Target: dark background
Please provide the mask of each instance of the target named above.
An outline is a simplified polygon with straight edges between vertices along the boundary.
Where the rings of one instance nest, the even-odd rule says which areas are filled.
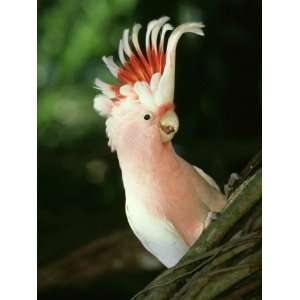
[[[206,25],[204,38],[187,33],[179,43],[177,52],[175,101],[181,127],[174,140],[177,151],[188,161],[202,168],[223,187],[231,172],[239,172],[247,161],[261,148],[261,1],[231,0],[176,1],[100,0],[38,0],[38,264],[39,270],[44,270],[96,239],[107,239],[115,233],[128,229],[124,206],[124,194],[116,155],[110,152],[105,135],[104,119],[100,118],[92,109],[92,101],[97,92],[93,87],[94,78],[99,77],[106,81],[112,81],[101,60],[102,55],[117,55],[118,42],[123,30],[137,22],[144,25],[152,19],[167,15],[171,17],[171,23],[175,26],[187,21],[203,21]],[[152,271],[134,267],[116,269],[107,267],[105,272],[92,277],[80,284],[75,284],[67,281],[60,285],[56,283],[39,289],[39,299],[123,299],[127,299],[147,284],[160,270],[154,267]],[[123,245],[117,249],[113,249],[110,253],[129,252],[134,249]],[[38,275],[39,286],[43,279]],[[71,272],[80,274],[80,269]],[[107,258],[108,265],[112,259]]]

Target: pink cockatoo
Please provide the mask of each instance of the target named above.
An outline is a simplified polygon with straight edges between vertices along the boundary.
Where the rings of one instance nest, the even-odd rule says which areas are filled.
[[[179,121],[174,109],[175,60],[177,43],[182,34],[188,32],[203,36],[203,23],[186,23],[174,28],[168,23],[168,16],[149,22],[147,26],[145,52],[139,45],[138,35],[142,25],[134,24],[130,38],[128,29],[124,30],[122,38],[119,43],[119,53],[120,65],[116,64],[112,57],[102,57],[110,72],[120,81],[119,85],[112,85],[105,83],[97,78],[95,82],[96,87],[103,92],[94,98],[94,108],[101,115],[106,117],[106,132],[109,139],[108,143],[112,151],[116,151],[122,173],[122,177],[126,196],[126,213],[129,224],[133,231],[145,248],[167,267],[171,267],[176,264],[199,237],[205,228],[210,223],[212,213],[220,211],[225,206],[225,197],[221,192],[214,180],[200,169],[191,165],[176,154],[172,145],[171,141],[179,127]],[[167,31],[171,31],[166,46],[165,41]]]

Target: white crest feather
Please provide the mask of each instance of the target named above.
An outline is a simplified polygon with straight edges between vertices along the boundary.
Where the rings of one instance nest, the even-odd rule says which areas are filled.
[[[136,24],[133,26],[132,35],[132,42],[135,48],[138,53],[141,53],[141,49],[139,44],[138,37],[139,32],[142,27],[141,24]]]
[[[183,34],[188,32],[193,33],[200,35],[204,35],[202,28],[204,27],[203,23],[199,22],[200,23],[186,23],[179,26],[172,32],[168,40],[167,48],[166,53],[166,62],[165,66],[158,88],[157,92],[155,96],[155,102],[159,105],[166,103],[172,103],[174,98],[175,76],[175,69],[176,47],[178,42],[180,38]]]
[[[106,116],[110,115],[113,107],[113,102],[107,97],[103,95],[97,95],[94,99],[94,106],[93,104],[95,111],[96,111],[102,116]]]
[[[123,32],[123,42],[124,50],[128,57],[129,57],[133,54],[129,44],[129,29],[125,29]]]
[[[159,19],[156,24],[153,28],[151,34],[151,41],[152,47],[156,53],[157,51],[157,37],[159,32],[162,27],[170,18],[168,17],[163,17]]]
[[[165,35],[167,31],[173,30],[173,26],[172,26],[168,23],[163,26],[161,34],[159,47],[160,51],[163,51],[164,45],[164,41]]]
[[[120,68],[116,65],[114,61],[112,56],[107,57],[103,56],[102,59],[106,65],[107,67],[113,75],[117,78],[117,75]]]
[[[104,82],[98,78],[96,78],[95,81],[95,88],[102,91],[103,94],[109,98],[114,98],[116,96],[114,91],[112,90],[111,85]]]
[[[159,73],[155,73],[152,77],[150,83],[150,87],[153,94],[155,93],[158,87],[159,82],[161,77],[161,74]]]
[[[147,82],[143,82],[139,81],[135,83],[134,88],[135,92],[138,96],[139,101],[146,107],[151,110],[153,110],[155,109],[155,105],[153,95],[150,89],[150,87],[148,83]]]
[[[119,58],[123,66],[126,64],[126,61],[124,53],[124,46],[122,38],[119,42],[119,46],[118,51]]]

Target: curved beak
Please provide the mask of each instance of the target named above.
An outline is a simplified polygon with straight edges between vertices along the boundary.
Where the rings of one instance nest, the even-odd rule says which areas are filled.
[[[174,136],[178,130],[179,126],[179,121],[177,115],[174,110],[170,110],[164,114],[160,121],[160,133],[162,142],[165,143],[171,141]]]

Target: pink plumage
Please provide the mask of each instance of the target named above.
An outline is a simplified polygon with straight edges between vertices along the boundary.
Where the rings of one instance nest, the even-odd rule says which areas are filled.
[[[212,178],[199,169],[191,165],[178,156],[173,149],[171,142],[179,127],[179,121],[175,112],[173,100],[174,96],[175,68],[176,45],[181,35],[186,32],[190,32],[203,35],[203,23],[185,23],[174,29],[168,22],[168,16],[149,22],[147,27],[146,38],[146,53],[143,53],[139,45],[138,35],[141,25],[137,24],[133,27],[131,41],[129,37],[129,29],[125,30],[119,46],[119,55],[121,66],[115,64],[112,57],[103,58],[110,71],[120,81],[120,85],[110,85],[97,79],[95,84],[103,93],[95,98],[94,107],[101,115],[107,117],[106,128],[110,146],[112,150],[117,152],[126,196],[126,213],[130,227],[145,247],[149,251],[168,267],[174,266],[201,234],[203,230],[210,222],[210,212],[218,212],[225,206],[225,198]],[[164,42],[166,31],[172,31],[165,48]],[[158,44],[158,35],[160,39]]]

